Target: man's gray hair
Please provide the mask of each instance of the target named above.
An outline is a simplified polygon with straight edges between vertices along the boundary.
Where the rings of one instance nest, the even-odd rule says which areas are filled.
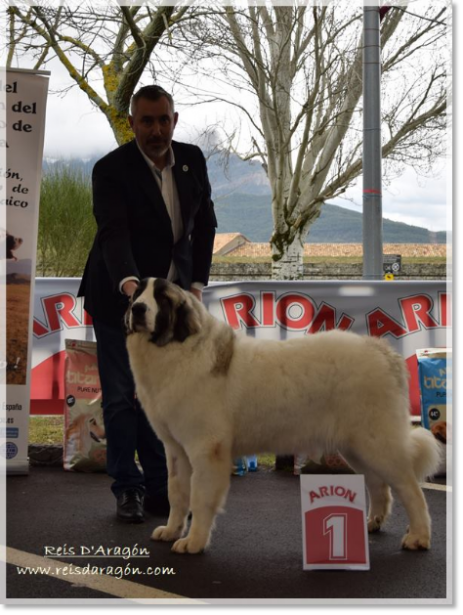
[[[168,101],[171,108],[172,113],[176,112],[175,111],[174,106],[174,101],[172,96],[165,90],[161,86],[155,85],[151,85],[140,88],[133,96],[131,102],[131,115],[133,116],[135,112],[138,100],[142,98],[154,101],[156,101],[163,97],[167,98]]]

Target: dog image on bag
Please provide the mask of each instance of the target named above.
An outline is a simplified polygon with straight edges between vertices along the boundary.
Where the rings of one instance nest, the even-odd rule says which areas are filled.
[[[0,252],[2,258],[6,258],[8,260],[16,261],[19,259],[15,256],[14,252],[21,247],[23,243],[23,239],[19,237],[15,237],[4,229],[0,229],[0,243],[1,247]]]
[[[171,509],[167,524],[154,529],[152,540],[173,541],[172,551],[183,553],[199,553],[208,546],[216,515],[223,508],[229,487],[232,460],[240,456],[271,451],[279,455],[314,449],[330,453],[338,451],[355,471],[364,475],[370,499],[368,531],[378,531],[391,512],[393,489],[405,507],[409,520],[409,528],[402,541],[402,547],[410,550],[429,549],[431,542],[431,522],[426,502],[418,481],[434,472],[439,464],[438,443],[428,430],[410,427],[408,373],[404,360],[384,340],[336,330],[284,341],[260,340],[236,334],[230,326],[214,318],[193,295],[162,279],[147,278],[141,282],[126,313],[127,346],[138,397],[151,424],[165,446],[169,474],[168,490]],[[190,510],[192,514],[191,526],[186,528]]]
[[[441,452],[441,462],[435,473],[435,476],[438,477],[446,476],[447,470],[447,445],[448,439],[447,435],[448,431],[447,422],[445,421],[438,421],[432,425],[430,430],[433,435],[439,444]],[[449,437],[449,444],[451,440]]]
[[[81,414],[71,422],[66,430],[65,436],[69,448],[77,451],[85,458],[89,457],[94,442],[101,443],[105,438],[105,431],[103,426],[99,424],[98,417],[91,414]]]

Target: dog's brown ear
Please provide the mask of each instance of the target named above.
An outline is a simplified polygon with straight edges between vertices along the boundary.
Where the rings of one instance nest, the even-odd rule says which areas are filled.
[[[167,295],[155,292],[155,296],[157,304],[158,310],[156,317],[154,330],[151,336],[151,341],[161,347],[166,345],[173,339],[174,308],[173,303]]]
[[[175,315],[175,322],[174,326],[173,339],[177,341],[182,342],[192,335],[199,332],[200,328],[200,323],[194,308],[185,301],[177,307]]]
[[[188,301],[184,297],[183,291],[170,284],[164,280],[157,279],[154,286],[154,294],[158,309],[155,322],[155,328],[150,340],[160,347],[164,346],[173,341],[183,342],[190,336],[198,332],[200,328],[200,323],[193,306],[189,305]]]

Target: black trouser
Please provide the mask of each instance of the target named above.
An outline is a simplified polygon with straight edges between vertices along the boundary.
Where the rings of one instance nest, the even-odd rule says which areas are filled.
[[[125,343],[125,335],[122,329],[94,320],[94,329],[97,341],[98,366],[102,390],[102,403],[107,442],[107,472],[115,480],[111,488],[117,498],[125,490],[134,488],[155,497],[167,497],[167,471],[164,447],[153,431],[135,395],[135,387]],[[137,451],[143,474],[140,470],[135,460],[135,451]]]

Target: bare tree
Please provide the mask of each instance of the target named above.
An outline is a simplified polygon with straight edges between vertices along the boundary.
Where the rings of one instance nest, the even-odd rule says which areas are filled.
[[[228,124],[221,133],[240,136],[237,148],[243,158],[259,158],[268,176],[272,192],[273,233],[271,239],[274,279],[296,279],[302,276],[303,243],[324,202],[344,193],[362,172],[362,9],[339,0],[326,6],[252,6],[242,10],[226,7],[137,6],[98,5],[88,0],[77,9],[62,5],[55,9],[40,0],[33,5],[16,3],[8,9],[8,63],[26,52],[35,56],[37,69],[53,57],[59,58],[72,80],[106,116],[119,144],[132,138],[126,119],[132,93],[145,70],[156,72],[149,60],[155,48],[158,53],[165,40],[169,53],[169,72],[177,77],[182,74],[185,83],[194,93],[194,104],[222,100],[232,105],[246,121],[240,130]],[[446,25],[442,22],[449,4],[443,2],[423,10],[421,15],[407,13],[400,5],[389,10],[382,24],[381,41],[383,52],[382,101],[383,117],[383,154],[386,181],[409,163],[425,173],[444,149],[446,98]],[[244,152],[242,142],[250,144]]]
[[[119,6],[102,2],[83,2],[78,8],[61,4],[55,8],[46,2],[36,0],[33,5],[18,2],[8,8],[8,47],[7,66],[11,66],[15,58],[35,58],[35,69],[42,67],[52,58],[57,57],[68,72],[73,86],[77,85],[103,113],[107,119],[119,145],[133,138],[127,121],[130,99],[144,71],[149,68],[151,55],[163,37],[169,42],[174,27],[187,12],[189,6],[179,7],[159,5],[156,9],[149,4],[142,6]]]
[[[229,6],[219,13],[183,27],[184,43],[202,42],[198,50],[196,72],[204,65],[201,86],[206,100],[221,99],[235,106],[247,120],[249,150],[241,153],[244,158],[260,158],[268,176],[272,192],[273,233],[271,239],[274,279],[296,279],[302,277],[303,245],[312,224],[319,215],[323,203],[345,192],[362,171],[362,9],[339,2],[320,7],[294,6],[252,6],[241,10]],[[382,24],[381,39],[383,54],[382,74],[383,142],[382,150],[387,178],[407,164],[426,170],[444,149],[446,120],[446,27],[442,20],[448,5],[444,2],[442,7],[426,9],[422,16],[407,14],[403,8],[391,8]],[[213,81],[206,79],[213,72]]]

